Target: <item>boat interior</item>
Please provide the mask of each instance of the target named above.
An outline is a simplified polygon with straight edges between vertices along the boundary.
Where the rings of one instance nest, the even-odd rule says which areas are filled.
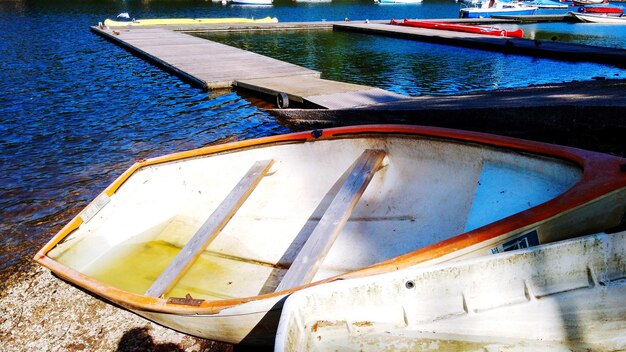
[[[188,293],[194,298],[213,300],[255,296],[316,281],[372,265],[475,229],[545,202],[563,193],[581,179],[582,170],[571,162],[468,142],[406,135],[375,135],[273,144],[165,162],[139,168],[110,196],[103,195],[82,213],[83,223],[46,254],[51,258],[86,275],[127,291],[159,297],[185,297]]]

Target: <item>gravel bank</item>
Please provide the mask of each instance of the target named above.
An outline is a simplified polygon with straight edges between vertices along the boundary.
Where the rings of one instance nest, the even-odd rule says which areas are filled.
[[[44,268],[32,264],[29,270],[13,274],[4,285],[5,289],[0,294],[0,310],[2,317],[0,324],[0,343],[3,352],[18,351],[179,351],[197,352],[220,351],[233,351],[233,345],[201,339],[176,332],[153,323],[125,310],[112,306],[81,291],[53,276]]]

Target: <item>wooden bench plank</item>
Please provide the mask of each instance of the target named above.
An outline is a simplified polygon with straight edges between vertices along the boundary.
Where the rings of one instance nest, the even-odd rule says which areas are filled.
[[[204,223],[196,233],[182,249],[146,292],[145,295],[155,297],[160,297],[169,291],[178,281],[205,248],[211,243],[232,217],[259,183],[262,177],[266,175],[272,165],[273,160],[256,161],[235,187],[231,191]]]
[[[382,167],[385,152],[381,150],[366,150],[360,156],[352,168],[348,177],[322,217],[278,286],[275,292],[306,284],[311,282],[335,240],[345,225],[355,207],[374,175]]]

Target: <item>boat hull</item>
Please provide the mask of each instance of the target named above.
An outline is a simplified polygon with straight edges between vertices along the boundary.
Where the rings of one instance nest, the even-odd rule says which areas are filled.
[[[610,16],[615,16],[619,17],[624,13],[624,9],[620,7],[616,7],[600,6],[597,7],[593,6],[583,6],[578,9],[578,13],[591,14],[598,14],[602,15],[602,14]]]
[[[573,0],[572,2],[573,6],[579,6],[592,5],[596,5],[606,3],[608,3],[608,0]]]
[[[626,325],[626,307],[623,303],[626,292],[626,265],[626,231],[609,235],[601,234],[490,257],[421,269],[407,269],[370,278],[339,282],[303,290],[290,296],[285,303],[276,338],[275,351],[287,352],[304,351],[379,351],[391,346],[402,346],[410,350],[496,350],[517,351],[540,350],[569,350],[574,346],[588,350],[623,350],[626,346],[623,336]]]
[[[276,23],[278,22],[277,18],[266,17],[259,19],[237,18],[182,18],[160,19],[140,19],[129,22],[127,21],[116,21],[108,19],[104,20],[104,25],[111,27],[129,27],[160,26],[183,25],[206,24],[235,24],[258,23]]]
[[[505,9],[496,9],[492,10],[479,8],[469,8],[460,10],[460,18],[489,18],[493,16],[526,16],[533,15],[537,14],[537,7],[530,7],[526,9],[513,9],[509,10]]]
[[[570,12],[570,15],[582,22],[592,23],[615,24],[626,24],[626,17],[622,15],[623,16],[615,16],[603,14],[594,14]]]
[[[422,28],[453,31],[486,35],[494,36],[522,38],[524,33],[521,29],[510,31],[512,30],[505,30],[495,27],[486,27],[471,25],[440,22],[424,21],[411,21],[406,19],[402,21],[391,20],[391,25],[397,25]]]
[[[56,275],[92,293],[161,324],[195,336],[234,343],[271,344],[283,298],[303,288],[351,278],[365,277],[420,265],[430,265],[501,252],[520,245],[547,243],[620,225],[626,210],[626,179],[620,168],[626,159],[569,148],[476,133],[414,126],[374,125],[312,131],[219,145],[142,161],[132,166],[54,237],[36,256],[34,260],[52,270]],[[309,234],[317,227],[344,174],[364,150],[384,150],[389,160],[372,179],[311,283],[274,292]],[[170,249],[180,250],[255,160],[273,159],[276,167],[258,186],[178,284],[163,298],[143,295],[161,270],[158,263]],[[164,251],[129,255],[118,261],[127,248]],[[104,275],[100,271],[111,259],[116,266]]]
[[[422,0],[376,0],[375,2],[382,5],[387,4],[420,4],[424,1]]]
[[[234,5],[244,5],[263,6],[270,6],[273,4],[273,0],[230,0],[230,3]]]

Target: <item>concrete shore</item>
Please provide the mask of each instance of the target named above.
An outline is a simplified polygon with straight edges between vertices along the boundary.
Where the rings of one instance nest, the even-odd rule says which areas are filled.
[[[192,337],[163,327],[142,318],[132,313],[99,300],[53,276],[48,270],[32,264],[22,271],[13,274],[3,284],[4,289],[0,292],[0,310],[2,317],[0,324],[0,344],[3,352],[22,351],[133,351],[192,352],[225,352],[234,350],[233,345]]]

